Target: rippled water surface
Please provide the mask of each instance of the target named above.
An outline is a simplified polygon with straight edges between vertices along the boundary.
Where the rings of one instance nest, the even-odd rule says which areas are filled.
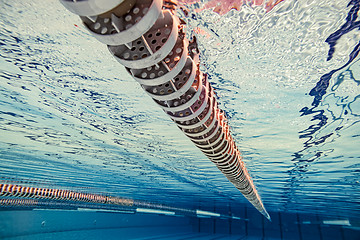
[[[162,111],[150,99],[139,86],[111,56],[105,47],[88,34],[76,16],[70,13],[56,0],[45,2],[0,0],[0,6],[0,175],[2,181],[31,183],[40,186],[53,186],[91,191],[185,207],[211,206],[224,207],[230,205],[234,207],[248,203],[217,169],[180,131]],[[226,112],[235,139],[266,207],[270,211],[287,211],[328,215],[360,217],[360,140],[360,90],[360,64],[356,49],[360,41],[359,22],[354,21],[358,27],[342,33],[337,40],[332,58],[327,62],[329,48],[328,37],[344,25],[352,5],[348,6],[349,1],[298,1],[286,0],[267,13],[263,8],[244,5],[240,11],[231,11],[222,17],[210,10],[194,11],[204,3],[188,6],[191,13],[186,18],[190,29],[195,29],[201,52],[202,70],[208,73],[212,86],[216,89],[220,106]],[[328,78],[329,87],[315,88],[317,84],[323,86]]]

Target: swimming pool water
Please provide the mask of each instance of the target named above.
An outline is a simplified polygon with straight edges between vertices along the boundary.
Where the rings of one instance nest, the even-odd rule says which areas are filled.
[[[240,11],[232,11],[221,17],[210,10],[196,11],[205,1],[188,7],[191,13],[186,19],[189,26],[188,35],[192,35],[191,29],[196,29],[201,54],[202,70],[208,73],[211,84],[216,89],[219,106],[225,110],[234,137],[266,208],[273,219],[272,223],[266,222],[203,154],[193,145],[155,104],[151,102],[139,86],[97,41],[82,27],[78,18],[69,12],[56,0],[41,4],[31,1],[14,1],[2,0],[1,4],[0,53],[0,182],[38,187],[68,189],[82,192],[104,194],[186,209],[199,209],[236,215],[247,220],[243,221],[187,217],[183,218],[171,218],[174,224],[184,224],[183,233],[192,232],[241,235],[268,237],[291,239],[279,234],[287,227],[298,237],[302,233],[329,239],[339,233],[340,239],[358,239],[360,222],[359,118],[360,114],[359,93],[360,69],[358,51],[360,42],[358,11],[359,1],[284,1],[268,13],[263,8],[244,5]],[[50,229],[35,221],[28,229],[49,232],[69,228],[61,216],[62,211],[40,210],[25,212],[16,207],[1,207],[0,236],[11,236],[8,226],[20,226],[19,219],[49,218],[66,224]],[[105,226],[119,217],[141,223],[143,215],[123,215],[119,213],[107,213],[108,219],[101,223]],[[70,212],[80,219],[89,213],[94,219],[103,213]],[[88,222],[72,229],[90,229],[94,222]],[[159,224],[168,216],[155,216]],[[334,225],[323,221],[344,221]],[[276,235],[266,234],[272,227]],[[163,234],[154,230],[154,236]],[[332,230],[334,235],[326,236]]]

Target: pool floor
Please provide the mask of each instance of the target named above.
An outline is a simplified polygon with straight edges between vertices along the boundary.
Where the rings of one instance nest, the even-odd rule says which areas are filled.
[[[281,214],[271,213],[273,220],[269,222],[260,216],[252,218],[247,221],[230,219],[201,218],[182,216],[170,216],[153,214],[127,213],[81,210],[58,210],[36,209],[32,210],[0,210],[0,239],[29,239],[33,240],[40,239],[107,239],[235,239],[250,240],[257,239],[276,240],[280,239],[303,240],[307,239],[332,240],[336,239],[343,240],[360,240],[360,233],[359,229],[336,225],[326,225],[317,223],[314,217],[296,214]]]

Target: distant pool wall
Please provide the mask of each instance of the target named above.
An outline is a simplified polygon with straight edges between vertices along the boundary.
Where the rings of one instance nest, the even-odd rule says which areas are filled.
[[[19,209],[15,210],[8,209],[0,211],[0,239],[127,239],[245,239],[282,239],[303,240],[307,239],[332,240],[336,239],[343,240],[358,240],[360,236],[359,228],[347,226],[345,220],[334,221],[321,219],[317,216],[286,213],[271,213],[272,222],[268,221],[253,209],[243,208],[238,214],[249,219],[247,220],[169,216],[152,214],[107,212],[92,210],[49,210],[45,209],[23,210]]]

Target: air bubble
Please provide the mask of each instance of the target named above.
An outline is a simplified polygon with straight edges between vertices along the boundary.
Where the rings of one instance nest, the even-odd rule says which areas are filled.
[[[155,78],[155,73],[151,73],[150,76],[151,79]]]
[[[142,14],[146,14],[148,12],[148,8],[144,8],[142,12],[144,13]]]
[[[136,23],[140,21],[141,19],[140,15],[139,18],[138,16],[135,20]]]
[[[179,53],[183,50],[181,48],[177,48],[176,51],[176,53]]]
[[[145,72],[144,71],[141,75],[142,78],[146,78],[147,77],[147,73]]]
[[[164,72],[163,71],[159,71],[158,74],[158,76],[160,76],[164,75]]]
[[[108,18],[104,18],[103,22],[106,23],[107,23],[111,20]]]
[[[185,74],[189,75],[191,71],[189,70],[191,69],[186,69],[185,72]]]

